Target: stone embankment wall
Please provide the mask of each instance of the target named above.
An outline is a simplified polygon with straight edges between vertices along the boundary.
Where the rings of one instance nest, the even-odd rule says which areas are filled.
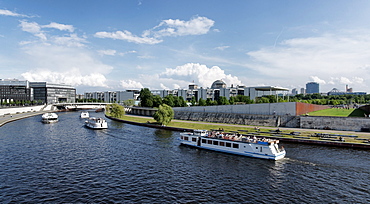
[[[319,117],[321,116],[308,117],[302,116],[300,119],[300,128],[315,129],[329,129],[347,131],[369,131],[370,129],[370,118],[352,117]]]
[[[261,126],[270,126],[275,127],[282,126],[295,127],[299,127],[299,116],[287,116],[289,115],[282,116],[274,115],[248,114],[226,113],[215,113],[199,112],[179,111],[175,111],[174,119],[185,120],[197,121],[210,122],[221,123],[238,124],[242,125]]]
[[[1,108],[0,111],[0,115],[13,114],[28,112],[34,112],[43,110],[45,107],[44,105],[40,105],[40,106],[21,107],[5,108]],[[48,108],[47,106],[46,108]]]
[[[271,103],[255,104],[233,105],[208,106],[203,106],[181,107],[177,107],[173,108],[175,112],[178,111],[202,112],[213,113],[231,113],[243,114],[266,115],[296,115],[296,102],[287,102],[285,103]]]
[[[274,115],[258,115],[250,114],[216,113],[199,112],[179,111],[175,111],[175,119],[207,122],[224,123],[244,125],[257,126],[285,127],[297,128],[314,129],[327,129],[347,131],[370,131],[370,118],[342,117],[330,117],[308,116],[292,116],[286,115],[282,116]]]

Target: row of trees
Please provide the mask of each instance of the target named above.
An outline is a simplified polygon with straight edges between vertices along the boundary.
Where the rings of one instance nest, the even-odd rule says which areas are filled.
[[[354,95],[350,94],[342,95],[335,95],[323,96],[320,94],[317,93],[313,94],[298,94],[294,96],[286,97],[277,96],[273,95],[266,95],[261,97],[257,97],[255,100],[251,100],[250,97],[242,95],[232,96],[228,99],[223,96],[218,97],[216,101],[208,98],[207,100],[201,99],[197,100],[194,96],[190,101],[191,105],[205,106],[222,105],[246,104],[259,103],[265,103],[288,102],[299,102],[322,105],[337,105],[360,104],[365,104],[370,102],[370,95]],[[139,98],[141,102],[141,106],[146,107],[158,107],[163,104],[165,104],[171,107],[183,107],[187,106],[187,102],[182,96],[176,97],[178,96],[169,95],[163,98],[157,95],[154,97],[148,88],[145,88],[141,90]]]
[[[8,102],[6,101],[0,100],[0,105],[3,106],[24,106],[39,105],[43,104],[42,100],[33,101],[27,100],[17,100]]]
[[[157,95],[154,96],[150,91],[148,88],[145,88],[141,89],[139,97],[140,99],[140,105],[143,107],[158,107],[161,105],[165,104],[171,107],[186,107],[187,105],[186,101],[181,96],[177,97],[178,96],[169,95],[163,98]]]

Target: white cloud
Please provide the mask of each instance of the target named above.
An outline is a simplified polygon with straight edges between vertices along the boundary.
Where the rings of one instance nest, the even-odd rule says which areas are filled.
[[[41,27],[46,28],[54,28],[62,31],[66,30],[67,31],[72,32],[74,31],[74,27],[71,25],[60,24],[58,23],[53,22],[47,25],[44,25]]]
[[[76,34],[71,34],[68,36],[63,36],[61,37],[57,36],[53,36],[51,39],[53,43],[60,45],[64,45],[70,47],[84,47],[87,42],[85,38],[78,37],[78,35]]]
[[[0,9],[0,15],[10,16],[19,17],[29,17],[29,16],[21,14],[14,12],[8,10]]]
[[[224,50],[230,47],[231,46],[220,46],[213,49],[224,51],[222,50]]]
[[[34,22],[29,22],[25,20],[21,20],[19,25],[23,31],[28,32],[39,38],[41,40],[45,42],[49,40],[48,44],[49,43],[53,43],[61,45],[80,47],[86,46],[83,44],[87,42],[85,38],[78,37],[77,34],[69,34],[69,36],[50,36],[48,37],[42,29],[43,28],[54,28],[62,31],[66,30],[71,32],[74,30],[73,26],[56,23],[52,23],[48,25],[39,25],[38,23]],[[27,42],[30,43],[30,41]]]
[[[145,87],[139,82],[132,80],[121,80],[120,83],[121,87],[125,89],[140,89]]]
[[[193,18],[189,21],[185,21],[177,19],[172,19],[164,20],[157,26],[150,31],[156,38],[159,38],[165,36],[176,36],[195,35],[199,35],[206,34],[214,24],[214,21],[205,17],[195,17],[197,18]]]
[[[30,69],[22,74],[25,79],[31,81],[45,81],[55,83],[64,83],[76,86],[84,85],[98,87],[108,87],[107,80],[105,75],[109,74],[113,67],[104,64],[96,59],[96,57],[86,49],[81,48],[53,45],[39,43],[41,44],[28,44],[23,49],[24,53],[27,57],[23,60],[28,60]]]
[[[126,40],[129,42],[131,42],[139,44],[156,44],[162,42],[162,40],[154,39],[156,38],[145,37],[141,37],[133,35],[131,32],[124,30],[125,31],[108,32],[98,32],[93,36],[100,38],[109,38],[113,39]]]
[[[98,53],[101,55],[105,55],[114,56],[115,55],[117,51],[115,50],[110,50],[112,49],[108,50],[98,50]]]
[[[140,36],[135,35],[130,32],[126,30],[113,32],[98,32],[93,36],[100,38],[107,38],[123,40],[139,44],[157,44],[163,42],[162,37],[169,36],[199,35],[206,34],[214,24],[214,21],[205,17],[196,17],[188,21],[184,21],[177,19],[173,20],[173,19],[164,20],[157,26],[149,30],[144,31],[142,35]]]
[[[175,79],[173,84],[177,84],[181,82],[181,87],[186,87],[193,81],[200,86],[205,88],[211,86],[214,81],[220,79],[224,81],[228,85],[226,86],[231,86],[232,84],[237,85],[242,85],[243,83],[235,76],[229,74],[225,74],[225,71],[220,68],[221,67],[215,66],[209,68],[205,65],[203,65],[196,63],[188,63],[181,66],[177,66],[175,69],[168,68],[163,72],[159,75],[160,79],[169,77]],[[168,84],[167,87],[172,87],[172,84]]]
[[[308,75],[314,76],[316,80],[324,85],[351,83],[356,79],[359,88],[365,87],[361,78],[370,78],[370,70],[368,64],[370,64],[370,38],[367,31],[345,32],[340,30],[334,34],[324,34],[314,37],[289,39],[281,42],[274,47],[266,47],[256,51],[247,52],[247,55],[251,58],[251,62],[248,66],[264,77],[276,79],[280,82],[286,80],[288,84],[294,83],[299,84],[307,80]],[[332,89],[326,86],[326,89]]]
[[[330,79],[329,84],[338,85],[338,84],[343,85],[358,84],[362,84],[364,83],[364,79],[360,77],[354,77],[350,78],[344,77],[330,77]]]
[[[311,76],[310,78],[311,80],[320,84],[326,84],[325,80],[323,80],[316,76]]]
[[[28,32],[33,34],[38,33],[42,32],[41,31],[41,28],[38,23],[34,22],[30,22],[23,20],[21,22],[20,20],[20,25],[19,25],[23,31]]]

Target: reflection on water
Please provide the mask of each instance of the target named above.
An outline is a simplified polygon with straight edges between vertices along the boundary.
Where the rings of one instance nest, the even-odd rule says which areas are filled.
[[[365,150],[357,150],[308,145],[284,144],[287,154],[287,158],[277,161],[257,159],[180,146],[178,140],[179,132],[175,132],[130,125],[108,120],[109,129],[103,130],[92,130],[84,127],[84,119],[79,119],[79,112],[71,113],[60,113],[60,122],[53,124],[42,124],[38,116],[10,123],[0,128],[0,203],[22,202],[41,203],[201,203],[365,203],[369,203],[369,180],[370,152]],[[103,117],[102,113],[89,112],[92,117]]]

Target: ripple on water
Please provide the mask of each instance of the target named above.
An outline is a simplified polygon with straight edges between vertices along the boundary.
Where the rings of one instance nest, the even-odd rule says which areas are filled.
[[[0,128],[0,201],[4,203],[16,202],[49,203],[250,203],[368,203],[370,152],[366,151],[307,145],[284,144],[288,157],[280,161],[271,161],[237,156],[180,146],[177,139],[179,133],[129,125],[108,120],[110,128],[101,132],[84,128],[78,112],[71,113],[60,113],[60,122],[50,125],[42,124],[38,116],[10,123]],[[92,116],[102,116],[101,113],[90,112]]]

